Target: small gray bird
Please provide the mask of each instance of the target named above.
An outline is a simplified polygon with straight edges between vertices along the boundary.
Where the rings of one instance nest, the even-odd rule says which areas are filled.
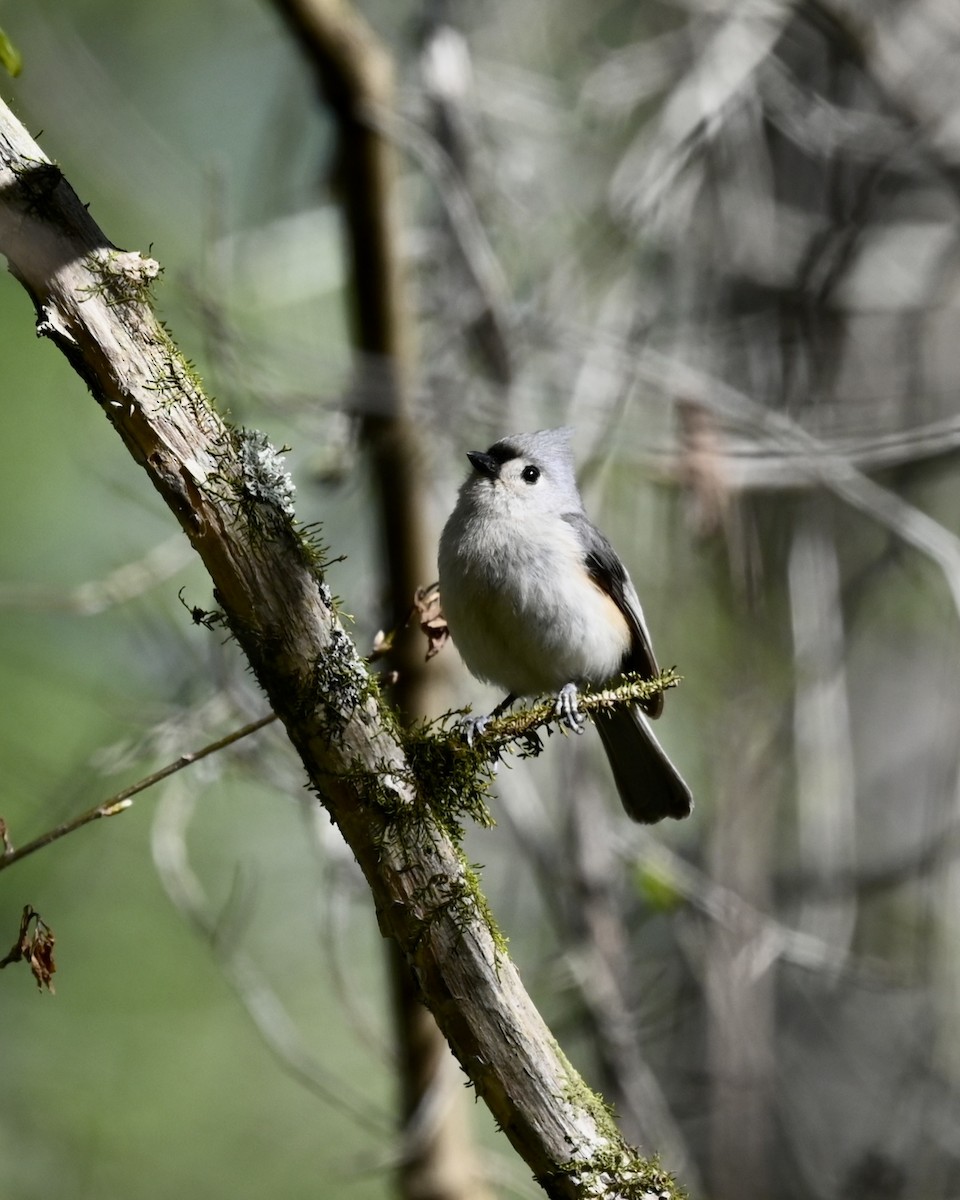
[[[557,713],[578,733],[583,723],[577,707],[577,687],[605,685],[626,670],[651,678],[659,672],[637,594],[624,566],[605,536],[588,519],[576,483],[569,428],[506,436],[484,452],[467,453],[472,469],[439,541],[440,597],[452,637],[468,669],[477,677],[506,689],[510,693],[496,711],[500,712],[517,697],[557,693]],[[625,810],[632,819],[644,823],[687,816],[692,809],[692,794],[653,734],[648,717],[659,717],[664,699],[659,695],[643,703],[597,715],[597,724]],[[467,734],[481,730],[489,718],[472,719]]]

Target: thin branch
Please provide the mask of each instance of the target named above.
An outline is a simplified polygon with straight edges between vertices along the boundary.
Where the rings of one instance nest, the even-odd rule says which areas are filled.
[[[212,950],[223,973],[269,1051],[285,1071],[318,1098],[347,1114],[357,1126],[380,1140],[390,1135],[390,1120],[365,1095],[332,1072],[309,1050],[286,1006],[250,956],[236,947],[236,936],[224,936],[224,927],[236,914],[216,911],[188,860],[186,833],[194,808],[192,797],[176,786],[162,789],[151,832],[151,847],[159,879],[170,899]],[[237,907],[232,896],[231,907]]]
[[[785,924],[744,899],[732,889],[716,881],[664,844],[637,827],[633,827],[627,832],[628,842],[622,849],[625,860],[634,865],[638,862],[667,889],[682,897],[720,927],[739,934],[750,941],[753,971],[760,975],[780,959],[802,969],[850,975],[865,982],[886,984],[897,981],[897,972],[885,962],[873,956],[856,956],[845,946],[834,946],[821,938]]]
[[[509,330],[516,320],[510,310],[509,288],[506,276],[479,216],[474,199],[455,163],[437,140],[401,114],[382,108],[370,107],[365,115],[370,124],[416,161],[433,186],[445,212],[456,247],[467,270],[469,285],[476,291],[481,310],[490,313],[499,331]]]
[[[719,379],[666,355],[648,349],[636,359],[635,367],[642,377],[661,391],[692,398],[735,428],[748,428],[788,451],[802,454],[807,487],[823,487],[935,563],[941,570],[960,621],[960,538],[934,518],[861,472],[847,457],[812,434],[787,414],[767,407]]]
[[[71,612],[81,616],[96,615],[139,596],[185,567],[190,561],[189,549],[180,536],[174,536],[153,547],[138,559],[122,564],[98,580],[90,580],[71,588],[58,588],[46,585],[5,583],[0,584],[0,608],[27,608]]]
[[[96,820],[117,815],[132,806],[133,797],[183,769],[219,751],[259,730],[277,719],[276,713],[271,713],[193,752],[185,753],[167,765],[91,808],[51,829],[18,849],[10,849],[0,856],[0,871],[57,840]]]
[[[802,867],[826,880],[851,868],[856,861],[856,781],[846,667],[849,657],[845,640],[840,570],[833,531],[815,496],[801,506],[789,553],[788,578],[794,659],[793,741],[796,778],[798,855]],[[836,899],[831,903],[823,903],[815,892],[804,901],[796,923],[800,930],[820,937],[834,947],[848,946],[853,936],[857,917],[855,903]]]
[[[477,740],[494,748],[504,748],[513,743],[522,744],[540,729],[556,726],[564,729],[564,719],[558,714],[555,698],[549,698],[491,720],[477,736]],[[679,685],[683,678],[674,668],[662,671],[651,680],[630,674],[613,687],[580,692],[578,696],[578,708],[582,714],[592,715],[634,702],[643,701]]]

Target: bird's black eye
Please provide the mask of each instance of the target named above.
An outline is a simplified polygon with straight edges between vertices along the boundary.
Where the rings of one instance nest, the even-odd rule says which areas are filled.
[[[521,477],[526,483],[531,484],[536,483],[540,476],[541,472],[536,466],[528,465],[521,471]]]

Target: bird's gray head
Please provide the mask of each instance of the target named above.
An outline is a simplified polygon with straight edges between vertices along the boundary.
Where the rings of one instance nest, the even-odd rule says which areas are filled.
[[[488,506],[493,504],[501,511],[519,515],[530,511],[561,514],[581,510],[582,504],[576,483],[570,427],[507,436],[498,441],[485,452],[471,451],[467,456],[474,468],[460,492],[464,497]]]

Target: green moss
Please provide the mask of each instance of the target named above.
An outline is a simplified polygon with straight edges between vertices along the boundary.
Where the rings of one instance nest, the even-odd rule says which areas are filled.
[[[586,1159],[570,1160],[548,1176],[539,1178],[538,1182],[549,1192],[559,1179],[568,1179],[575,1183],[579,1194],[585,1197],[595,1197],[599,1200],[685,1200],[686,1194],[670,1173],[663,1170],[657,1158],[647,1160],[631,1152],[618,1137],[616,1144],[595,1153]]]
[[[302,562],[316,579],[321,589],[321,597],[328,608],[344,620],[339,598],[333,595],[323,579],[323,574],[329,566],[346,560],[344,555],[331,557],[327,545],[321,535],[322,526],[318,521],[305,525],[297,525],[297,534]]]
[[[563,1093],[562,1099],[576,1109],[588,1112],[591,1116],[599,1133],[611,1143],[621,1145],[622,1139],[616,1124],[614,1110],[599,1093],[588,1087],[583,1078],[570,1062],[558,1042],[553,1041],[553,1047],[556,1058],[562,1063],[567,1073],[567,1087]]]
[[[555,1053],[567,1070],[568,1088],[561,1098],[575,1109],[589,1113],[603,1142],[589,1157],[568,1160],[540,1183],[549,1190],[561,1177],[575,1181],[581,1195],[604,1200],[685,1200],[686,1194],[671,1174],[662,1169],[658,1156],[646,1160],[625,1143],[616,1125],[614,1112],[600,1094],[590,1089],[566,1057],[558,1044],[554,1043]]]
[[[484,827],[490,827],[495,823],[486,803],[493,772],[489,749],[481,745],[469,746],[458,729],[449,729],[450,720],[463,714],[449,713],[435,721],[413,726],[402,734],[404,747],[414,781],[424,802],[433,816],[457,845],[462,844],[465,821],[470,820]]]
[[[549,730],[560,723],[555,711],[555,699],[551,698],[509,713],[489,723],[481,737],[482,742],[492,747],[503,748],[514,742],[518,743],[521,754],[539,752],[532,747],[531,737],[541,728]],[[625,674],[615,686],[594,690],[583,690],[578,695],[578,704],[581,714],[590,715],[632,702],[642,701],[679,685],[683,678],[674,668],[662,671],[654,679],[646,679],[636,674]]]
[[[502,931],[496,921],[488,901],[481,887],[478,864],[470,864],[463,858],[464,900],[469,902],[473,911],[480,916],[490,933],[494,946],[494,952],[498,959],[507,957],[508,951],[508,939]]]
[[[450,720],[462,714],[450,712],[439,720],[393,731],[404,746],[407,765],[402,777],[418,794],[419,804],[397,803],[396,794],[375,781],[387,776],[397,779],[398,771],[396,763],[381,764],[372,780],[369,771],[362,785],[364,797],[372,801],[390,818],[382,833],[384,843],[402,837],[408,851],[422,838],[425,843],[435,839],[437,827],[450,839],[456,850],[460,868],[455,874],[430,877],[411,901],[420,914],[421,926],[415,941],[425,936],[434,922],[442,918],[465,930],[480,916],[492,936],[496,955],[507,955],[507,939],[498,927],[480,884],[479,866],[468,861],[461,848],[467,820],[488,828],[495,824],[486,802],[493,771],[488,748],[470,747],[458,732],[448,729]]]
[[[157,318],[156,325],[160,338],[165,348],[168,361],[160,374],[165,383],[165,388],[176,388],[178,399],[187,404],[194,415],[201,424],[212,413],[219,412],[215,398],[206,394],[204,383],[192,360],[185,358],[178,349],[175,339],[164,321]]]

